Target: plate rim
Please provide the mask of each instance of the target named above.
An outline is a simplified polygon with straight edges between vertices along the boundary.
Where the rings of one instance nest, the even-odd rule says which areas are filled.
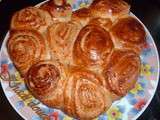
[[[141,110],[142,111],[138,112],[138,113],[134,118],[133,116],[133,120],[137,120],[145,111],[150,104],[153,99],[154,95],[155,96],[158,86],[159,82],[160,82],[159,77],[160,79],[160,61],[158,60],[160,60],[157,47],[153,38],[150,32],[146,26],[144,24],[136,15],[131,12],[131,16],[132,14],[143,26],[146,32],[146,36],[147,35],[150,37],[154,47],[156,56],[156,60],[158,65],[157,66],[158,70],[157,68],[157,74],[156,78],[157,82],[156,87],[154,89],[154,93],[147,102]]]

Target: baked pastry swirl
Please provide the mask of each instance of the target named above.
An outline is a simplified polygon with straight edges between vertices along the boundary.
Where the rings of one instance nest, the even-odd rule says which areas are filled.
[[[79,68],[74,67],[69,70],[68,77],[64,93],[65,98],[64,101],[64,111],[68,114],[75,117],[75,118],[84,119],[86,120],[94,118],[105,111],[107,109],[111,106],[112,101],[110,97],[110,94],[107,89],[104,88],[103,85],[105,81],[104,81],[94,73],[90,71],[80,68]]]
[[[97,25],[88,25],[81,29],[81,30],[74,44],[73,51],[73,58],[75,63],[79,65],[86,66],[100,65],[104,62],[102,61],[107,58],[107,57],[111,52],[113,48],[113,45],[109,32],[108,32],[104,29]]]
[[[18,28],[25,29],[34,29],[39,31],[40,32],[44,32],[47,28],[48,26],[52,24],[52,19],[48,12],[45,11],[34,7],[28,7],[26,8],[25,8],[15,13],[13,17],[12,18],[11,25],[11,29],[20,29]]]
[[[94,0],[90,6],[72,12],[71,7],[65,0],[50,0],[37,7],[28,7],[16,12],[12,18],[10,33],[7,44],[7,48],[11,59],[23,78],[28,88],[32,94],[44,104],[52,108],[60,109],[68,115],[77,119],[84,120],[90,120],[95,118],[109,109],[113,101],[117,100],[126,95],[135,85],[138,79],[141,64],[140,55],[146,44],[146,34],[142,24],[135,18],[129,15],[130,6],[122,0]]]
[[[115,45],[115,47],[120,48],[120,47],[123,48],[129,48],[133,50],[137,53],[141,53],[141,52],[144,48],[146,44],[146,34],[144,28],[139,21],[138,22],[135,18],[128,16],[124,16],[126,17],[119,18],[114,24],[112,28],[111,29],[112,38],[113,38]]]
[[[38,32],[34,30],[11,30],[10,32],[10,36],[8,40],[7,46],[9,54],[13,62],[21,74],[23,76],[24,76],[32,64],[33,64],[38,61],[42,59],[47,59],[46,43],[42,35]]]
[[[82,27],[80,23],[78,23],[75,21],[71,21],[69,22],[59,22],[54,24],[48,28],[48,39],[51,50],[51,51],[53,58],[55,57],[60,61],[66,63],[64,64],[69,64],[71,62],[72,58],[72,50],[74,43],[75,40],[79,32]]]
[[[34,95],[35,96],[42,102],[47,105],[51,107],[58,108],[62,108],[63,106],[64,100],[63,95],[64,83],[65,74],[63,66],[59,63],[55,61],[51,60],[53,61],[41,61],[33,65],[29,70],[26,77],[26,81],[25,81],[29,89]]]
[[[107,84],[107,88],[116,95],[121,97],[127,94],[129,90],[131,90],[134,86],[138,78],[140,70],[141,63],[140,61],[140,57],[134,52],[130,50],[114,50],[110,56],[110,57],[105,63],[104,67],[103,74],[106,80]]]

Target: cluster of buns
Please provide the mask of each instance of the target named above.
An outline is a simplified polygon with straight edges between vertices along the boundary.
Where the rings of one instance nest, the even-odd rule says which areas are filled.
[[[90,6],[72,12],[71,6],[64,0],[51,0],[38,7],[27,7],[15,13],[11,21],[10,36],[7,44],[8,52],[14,64],[24,79],[27,86],[33,95],[47,106],[60,109],[72,117],[86,120],[94,118],[106,111],[111,106],[112,102],[126,95],[128,91],[133,88],[138,78],[141,64],[140,55],[146,44],[146,34],[142,24],[133,17],[129,15],[130,7],[127,3],[122,0],[94,0]]]

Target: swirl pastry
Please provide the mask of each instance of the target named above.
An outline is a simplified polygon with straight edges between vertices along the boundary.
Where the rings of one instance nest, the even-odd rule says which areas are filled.
[[[52,24],[52,19],[49,13],[43,10],[33,7],[28,7],[26,8],[25,8],[15,13],[12,18],[11,25],[11,29],[17,29],[21,28],[26,29],[34,29],[39,31],[40,32],[44,32],[48,26]]]
[[[113,45],[109,32],[108,32],[104,29],[97,25],[88,25],[81,29],[81,30],[74,44],[73,51],[73,58],[75,63],[79,65],[86,66],[100,65],[104,62],[102,61],[107,58],[107,57],[111,52],[113,48]]]
[[[90,6],[91,7],[89,7],[94,15],[94,16],[104,18],[109,18],[114,21],[117,18],[123,15],[128,14],[130,10],[130,6],[127,3],[122,0],[94,0]]]
[[[52,17],[53,17],[54,21],[61,21],[59,22],[69,21],[71,19],[72,9],[70,5],[70,4],[67,3],[66,0],[51,0],[47,2],[40,7],[40,8],[49,12]]]
[[[135,19],[136,18],[130,17],[124,17],[117,20],[117,21],[114,25],[111,30],[113,41],[114,39],[115,47],[119,48],[123,47],[124,48],[128,48],[133,50],[137,53],[140,53],[143,49],[146,44],[146,34],[144,29],[140,22]]]
[[[46,59],[47,57],[46,44],[44,39],[41,34],[34,30],[12,30],[10,33],[10,37],[9,37],[7,45],[9,54],[12,60],[17,68],[20,72],[22,76],[24,76],[32,64],[33,64],[38,61],[42,59]]]
[[[85,120],[91,120],[108,110],[113,101],[117,100],[126,95],[135,85],[138,79],[141,64],[140,55],[146,44],[146,34],[143,26],[136,18],[129,16],[130,6],[122,0],[93,0],[90,6],[72,12],[71,5],[66,2],[66,0],[50,0],[37,7],[28,7],[16,12],[12,18],[10,35],[7,42],[7,46],[8,52],[15,66],[23,78],[29,90],[33,95],[36,98],[46,105],[52,108],[56,108],[63,111],[68,115],[76,119]]]
[[[133,88],[138,78],[140,70],[140,65],[141,65],[140,61],[140,57],[134,52],[129,50],[114,50],[109,59],[107,59],[106,63],[104,66],[103,74],[106,80],[108,89],[112,92],[113,92],[113,96],[119,96],[121,97],[127,94],[127,92]]]
[[[87,23],[91,20],[93,16],[90,10],[91,9],[86,8],[82,8],[80,9],[79,9],[73,12],[72,17],[73,20],[80,21],[80,22],[83,26],[87,25]]]
[[[97,75],[90,71],[82,69],[72,68],[69,72],[67,81],[64,93],[64,111],[71,116],[73,116],[76,118],[82,119],[86,120],[91,119],[96,117],[107,110],[111,105],[112,101],[110,97],[110,93],[103,87],[103,83],[102,79],[97,76]]]
[[[58,108],[62,108],[64,101],[63,95],[64,83],[65,83],[64,80],[65,75],[64,70],[61,64],[58,63],[54,61],[40,61],[32,66],[29,70],[27,74],[26,81],[25,81],[29,89],[32,93],[35,96],[41,101],[45,104],[51,107]]]
[[[51,51],[53,55],[53,57],[56,56],[56,58],[60,60],[62,62],[66,63],[71,62],[72,54],[71,55],[72,51],[73,45],[76,38],[81,28],[81,25],[78,23],[74,21],[69,21],[71,22],[61,22],[53,24],[52,26],[48,28],[48,38],[50,45],[51,49],[52,49]]]

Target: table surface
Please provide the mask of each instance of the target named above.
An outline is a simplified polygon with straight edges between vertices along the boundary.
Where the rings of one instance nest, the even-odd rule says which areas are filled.
[[[131,10],[145,25],[151,33],[153,37],[158,48],[159,53],[160,51],[160,0],[125,0],[131,4]],[[27,6],[34,5],[40,2],[45,1],[43,0],[2,0],[2,2],[0,4],[0,47],[2,43],[5,35],[9,27],[11,17],[14,12]],[[139,118],[138,120],[160,120],[160,82],[159,85],[155,95],[152,101],[148,107],[145,111]],[[11,106],[7,100],[0,86],[0,120],[22,120],[22,119],[15,111]]]

